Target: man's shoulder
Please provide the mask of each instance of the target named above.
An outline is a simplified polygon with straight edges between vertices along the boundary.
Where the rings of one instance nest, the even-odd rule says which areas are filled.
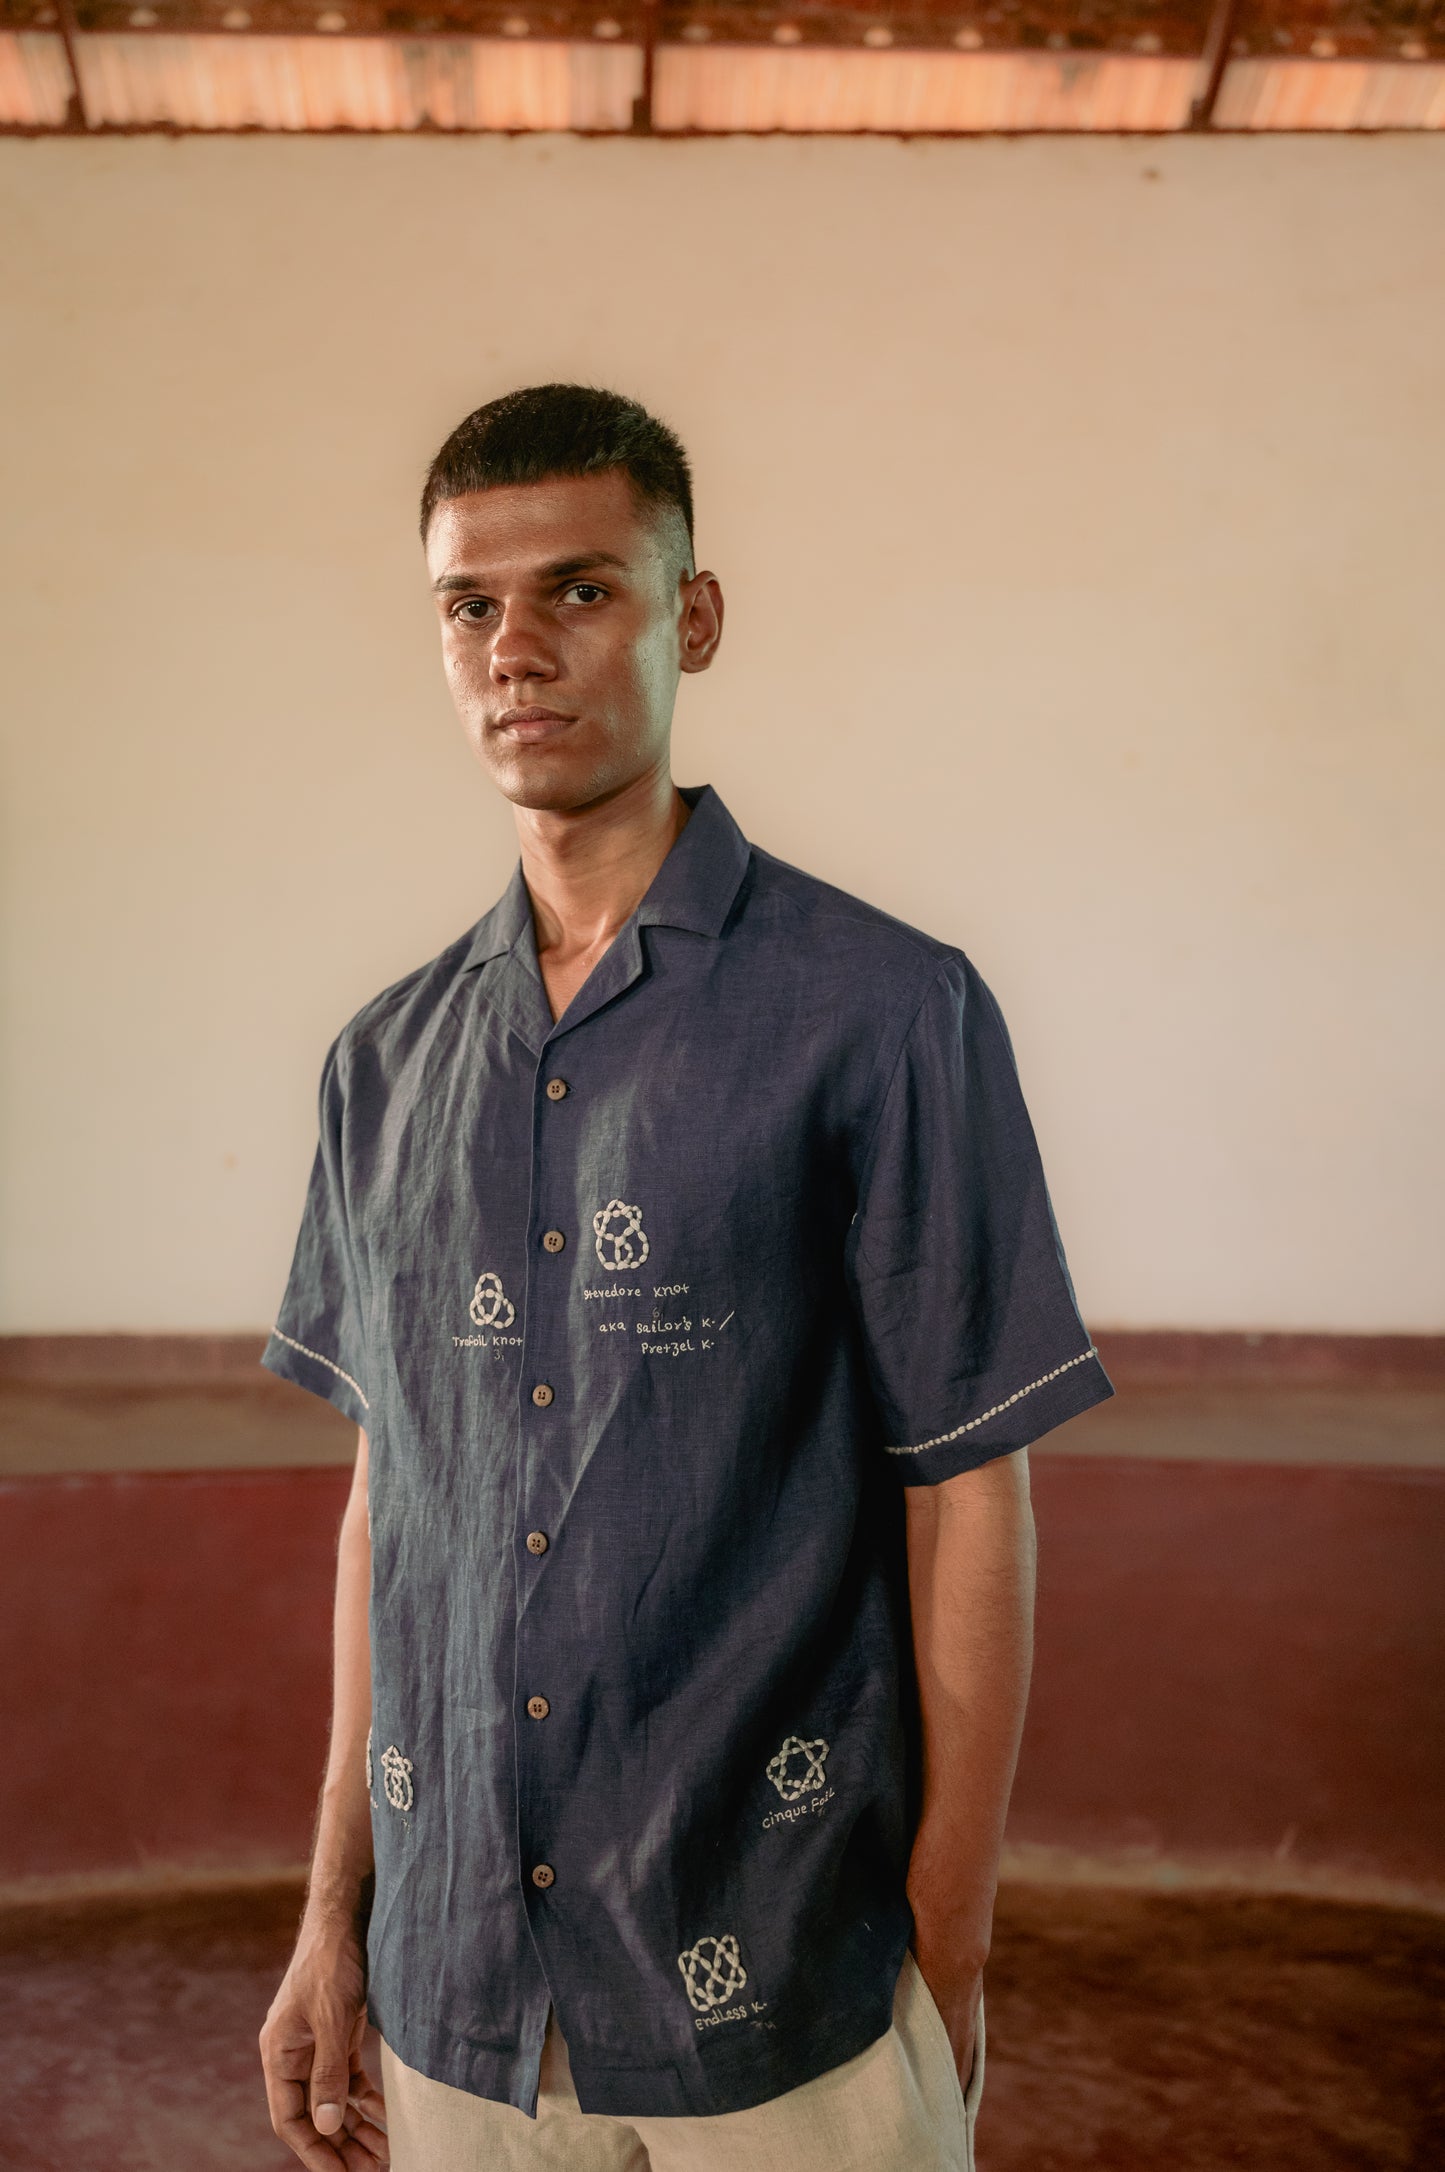
[[[338,1061],[347,1066],[371,1053],[395,1050],[412,1042],[448,1002],[456,982],[467,964],[479,928],[475,924],[437,955],[379,991],[355,1012],[338,1034],[335,1046]]]
[[[896,917],[869,902],[754,846],[752,850],[754,872],[750,914],[762,935],[773,933],[805,961],[831,957],[845,971],[869,982],[884,973],[922,989],[948,967],[966,971],[967,962],[957,947]]]

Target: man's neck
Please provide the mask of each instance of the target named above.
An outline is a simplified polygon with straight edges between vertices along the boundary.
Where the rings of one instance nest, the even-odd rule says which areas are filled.
[[[516,808],[523,873],[531,899],[538,955],[552,1014],[558,1018],[642,900],[691,812],[673,785],[665,762],[603,802],[573,813]]]

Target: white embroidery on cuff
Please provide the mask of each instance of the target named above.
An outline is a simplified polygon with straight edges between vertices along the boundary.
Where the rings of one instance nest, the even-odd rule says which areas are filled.
[[[330,1359],[306,1346],[282,1331],[279,1326],[272,1329],[274,1337],[313,1361],[320,1363],[353,1388],[365,1409],[370,1409],[369,1401],[359,1384],[353,1377]]]
[[[884,1452],[894,1455],[908,1455],[920,1453],[951,1442],[986,1422],[1075,1367],[1098,1356],[1097,1348],[1090,1346],[1086,1351],[1060,1365],[983,1413],[948,1432],[911,1446],[887,1446]]]

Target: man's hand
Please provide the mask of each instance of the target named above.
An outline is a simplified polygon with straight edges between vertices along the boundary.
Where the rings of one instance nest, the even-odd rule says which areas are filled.
[[[372,2172],[389,2164],[383,2098],[360,2062],[366,2023],[363,1955],[356,1930],[310,1934],[304,1927],[299,1943],[259,2036],[272,2128],[311,2172]]]
[[[365,2031],[365,1957],[361,1929],[369,1909],[374,1870],[367,1767],[370,1703],[368,1611],[370,1556],[367,1502],[369,1449],[366,1433],[360,1431],[352,1484],[339,1535],[335,1607],[333,1716],[327,1772],[320,1802],[306,1908],[295,1952],[259,2037],[272,2126],[310,2172],[372,2172],[389,2163],[383,2099],[360,2063]]]

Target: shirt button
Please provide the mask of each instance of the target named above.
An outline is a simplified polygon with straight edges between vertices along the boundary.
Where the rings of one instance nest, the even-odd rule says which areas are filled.
[[[537,1383],[531,1392],[533,1404],[540,1408],[545,1408],[554,1401],[554,1391],[551,1386],[545,1383]]]
[[[546,1889],[554,1883],[555,1873],[552,1866],[544,1862],[534,1866],[531,1872],[532,1883],[540,1889]]]
[[[528,1551],[534,1555],[540,1556],[547,1551],[549,1543],[547,1535],[540,1531],[534,1530],[527,1534],[525,1542]]]
[[[550,1254],[560,1253],[565,1247],[566,1239],[564,1233],[558,1230],[553,1229],[545,1232],[542,1239],[543,1248]]]
[[[538,1721],[548,1716],[550,1709],[549,1701],[543,1696],[535,1695],[528,1699],[526,1708],[529,1716]]]
[[[558,1077],[554,1077],[548,1081],[545,1089],[547,1097],[554,1102],[559,1102],[566,1097],[569,1089],[566,1081]]]

